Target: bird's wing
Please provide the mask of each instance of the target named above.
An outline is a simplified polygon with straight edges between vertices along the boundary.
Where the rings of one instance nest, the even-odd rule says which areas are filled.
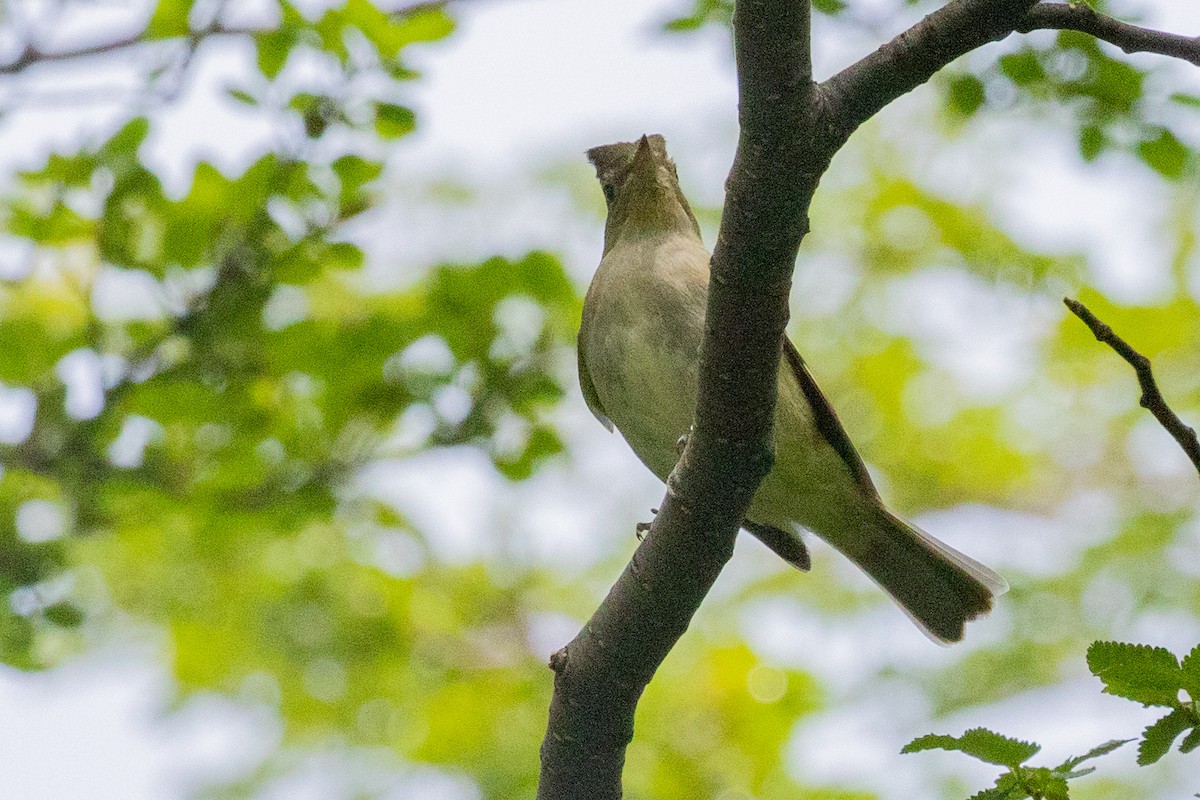
[[[610,433],[613,431],[613,424],[606,414],[589,372],[586,357],[585,345],[589,314],[586,302],[577,339],[577,357],[579,382],[585,401],[593,414]]]
[[[815,425],[825,440],[839,455],[860,487],[871,495],[877,497],[878,493],[863,462],[837,416],[835,411],[808,370],[806,364],[794,345],[785,335],[783,339],[783,355],[796,378],[812,410]]]

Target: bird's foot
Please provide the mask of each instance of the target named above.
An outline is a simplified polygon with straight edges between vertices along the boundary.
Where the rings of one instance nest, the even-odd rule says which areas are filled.
[[[680,436],[676,443],[677,458],[681,457],[687,444],[689,438],[694,429],[694,426],[690,426],[688,432]]]
[[[652,525],[652,522],[638,522],[635,527],[635,535],[639,541],[643,540],[645,533],[649,531]],[[658,508],[652,508],[651,510],[652,514],[656,515],[660,512]]]

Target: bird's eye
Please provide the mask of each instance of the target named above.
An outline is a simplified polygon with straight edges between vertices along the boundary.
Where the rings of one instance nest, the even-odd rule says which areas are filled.
[[[606,201],[610,204],[615,201],[616,193],[614,185],[607,183],[602,184],[602,188]]]

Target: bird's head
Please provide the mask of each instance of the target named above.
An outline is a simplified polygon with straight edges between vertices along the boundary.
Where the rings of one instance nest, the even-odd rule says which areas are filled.
[[[595,147],[587,151],[588,159],[594,166],[607,203],[607,214],[604,250],[606,254],[622,236],[650,236],[678,231],[700,237],[698,224],[680,188],[674,163],[668,158],[664,137],[656,134],[643,136],[636,142],[621,142]]]

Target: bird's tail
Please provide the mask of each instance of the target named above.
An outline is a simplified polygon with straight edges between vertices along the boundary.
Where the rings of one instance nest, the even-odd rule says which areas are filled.
[[[861,531],[854,552],[845,553],[892,597],[921,629],[934,640],[945,643],[962,640],[965,623],[987,613],[991,609],[993,598],[1007,591],[1008,585],[1000,575],[881,508],[874,509],[871,519]]]

